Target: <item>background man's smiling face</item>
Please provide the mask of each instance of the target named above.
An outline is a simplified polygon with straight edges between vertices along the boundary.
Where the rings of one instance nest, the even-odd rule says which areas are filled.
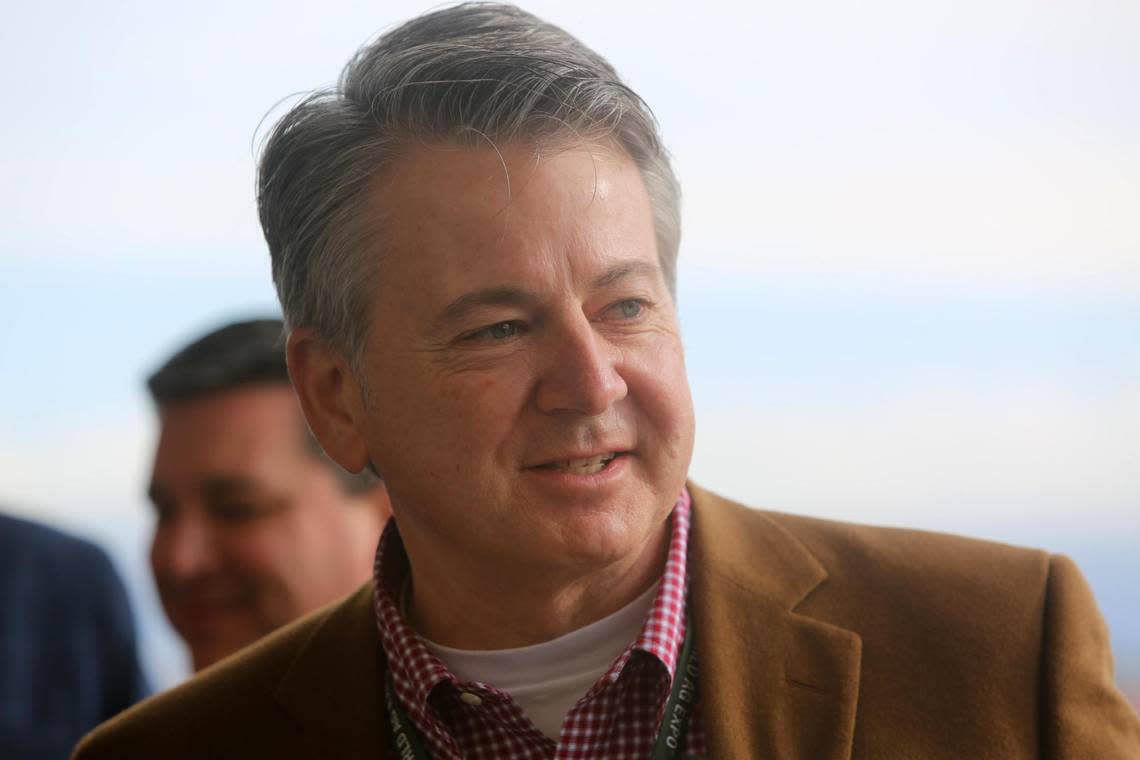
[[[163,406],[161,432],[155,455],[150,492],[157,519],[151,549],[151,565],[162,602],[172,624],[189,646],[195,669],[201,669],[305,613],[351,590],[364,580],[383,518],[364,497],[347,494],[327,463],[318,459],[306,444],[301,415],[291,387],[282,383],[237,388]]]
[[[384,244],[371,305],[371,331],[360,363],[367,410],[364,434],[370,457],[386,481],[402,534],[440,551],[461,551],[511,566],[585,568],[630,556],[657,534],[684,482],[692,451],[693,417],[674,305],[660,271],[649,199],[637,166],[611,146],[579,145],[541,153],[532,146],[508,144],[499,149],[432,145],[413,148],[377,179],[371,203],[383,225]]]

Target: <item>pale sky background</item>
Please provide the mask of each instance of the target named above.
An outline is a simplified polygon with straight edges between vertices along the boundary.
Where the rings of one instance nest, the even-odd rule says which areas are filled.
[[[1140,4],[1136,0],[685,3],[546,1],[523,6],[562,25],[605,54],[657,112],[685,192],[680,298],[699,427],[693,475],[701,484],[758,506],[870,522],[946,530],[1069,552],[1085,569],[1111,624],[1122,679],[1140,684],[1140,217]],[[157,610],[144,559],[151,521],[143,497],[155,427],[141,381],[173,347],[224,320],[276,311],[253,195],[255,129],[283,97],[332,82],[351,53],[374,33],[432,6],[413,2],[20,3],[5,8],[0,53],[0,504],[100,541],[111,549],[136,598],[150,668],[161,686],[180,677],[182,655]]]

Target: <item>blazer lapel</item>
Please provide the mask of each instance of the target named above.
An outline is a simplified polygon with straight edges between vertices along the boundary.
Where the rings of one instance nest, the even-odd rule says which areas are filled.
[[[851,757],[860,669],[861,641],[856,633],[797,613],[796,606],[828,576],[826,570],[797,539],[764,515],[688,485],[693,498],[693,533],[690,551],[691,599],[700,671],[700,702],[710,758],[762,758],[766,760],[841,760]]]
[[[387,755],[389,740],[383,693],[384,657],[372,609],[372,583],[369,582],[338,606],[312,635],[289,666],[277,689],[276,699],[302,728],[312,756],[324,760],[346,760]]]

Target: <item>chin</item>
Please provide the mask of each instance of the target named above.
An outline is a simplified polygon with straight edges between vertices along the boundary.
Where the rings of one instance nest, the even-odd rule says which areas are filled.
[[[563,529],[560,538],[562,556],[575,565],[599,566],[621,561],[641,553],[663,527],[665,520],[648,520],[641,516],[635,518],[627,513],[613,514],[598,514],[574,521],[574,525]]]

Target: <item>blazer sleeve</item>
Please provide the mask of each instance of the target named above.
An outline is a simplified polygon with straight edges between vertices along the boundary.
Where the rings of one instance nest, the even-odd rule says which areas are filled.
[[[1103,760],[1137,760],[1140,756],[1140,720],[1115,684],[1108,630],[1089,587],[1074,563],[1065,556],[1053,556],[1050,561],[1044,609],[1044,632],[1041,665],[1042,755],[1051,760],[1074,760],[1092,758]]]

